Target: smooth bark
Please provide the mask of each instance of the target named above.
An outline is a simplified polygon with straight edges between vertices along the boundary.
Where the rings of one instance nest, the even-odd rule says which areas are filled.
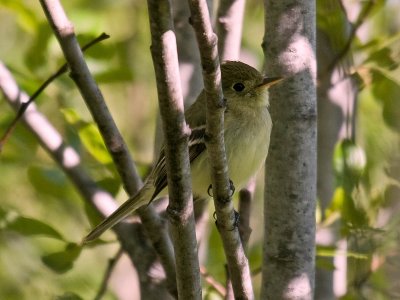
[[[315,217],[316,195],[316,170],[317,114],[316,99],[315,0],[285,0],[281,1],[265,0],[265,35],[263,45],[266,61],[266,76],[282,76],[287,78],[280,85],[270,89],[270,110],[273,123],[269,153],[266,165],[264,222],[265,220],[265,233],[263,255],[262,299],[313,299],[314,293],[315,259]]]
[[[190,164],[188,146],[189,129],[185,121],[183,100],[181,87],[175,34],[172,19],[171,9],[169,1],[148,0],[148,8],[152,41],[151,49],[156,78],[159,103],[165,138],[165,151],[169,198],[170,202],[167,211],[170,224],[175,252],[177,282],[179,299],[201,299],[202,293],[201,289],[200,274],[197,251],[197,243],[195,233],[195,225],[193,209],[193,198],[191,188]]]
[[[223,113],[225,108],[223,93],[221,83],[221,73],[220,69],[217,45],[217,37],[213,31],[210,20],[206,1],[197,1],[189,0],[189,4],[192,24],[195,31],[200,51],[201,60],[203,69],[203,77],[207,100],[206,123],[206,133],[207,137],[206,141],[211,169],[212,192],[216,211],[217,223],[220,234],[223,244],[233,288],[236,299],[253,299],[254,297],[250,274],[248,261],[245,255],[236,223],[236,217],[231,198],[231,188],[229,180],[226,159],[223,130],[224,117]]]
[[[42,7],[66,58],[70,71],[70,75],[77,86],[93,118],[97,125],[122,181],[123,186],[130,196],[135,195],[142,185],[141,179],[137,172],[136,167],[129,153],[128,148],[117,127],[106,104],[105,100],[86,63],[76,38],[73,25],[69,20],[59,0],[40,0]],[[167,274],[167,284],[171,289],[170,291],[173,295],[176,291],[174,260],[171,242],[162,222],[151,206],[137,210],[139,214],[143,216],[142,221],[148,233],[150,238],[154,238],[154,245],[163,245],[154,249],[160,252],[161,261]]]

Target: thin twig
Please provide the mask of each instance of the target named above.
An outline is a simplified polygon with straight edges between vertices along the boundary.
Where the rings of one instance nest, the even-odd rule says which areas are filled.
[[[231,187],[228,174],[224,141],[223,127],[224,121],[224,98],[221,83],[221,73],[220,69],[217,45],[217,38],[212,28],[206,1],[194,0],[189,0],[189,5],[191,12],[191,19],[196,35],[199,47],[203,70],[203,77],[207,100],[206,124],[207,140],[207,150],[211,168],[211,180],[219,232],[222,240],[236,299],[253,299],[254,295],[251,280],[248,262],[242,246],[238,229],[236,225],[236,216],[231,197]]]
[[[27,102],[22,103],[16,115],[12,121],[7,127],[3,135],[0,139],[0,154],[4,146],[8,139],[11,135],[15,128],[18,122],[21,118],[31,103],[35,101],[36,99],[49,84],[68,70],[68,66],[65,62],[59,69],[40,85],[38,89],[32,94]],[[102,34],[82,47],[81,50],[84,52],[92,46],[104,40],[109,38],[109,35],[102,33]]]
[[[361,10],[360,14],[357,19],[355,23],[352,27],[348,38],[347,41],[343,47],[332,60],[332,61],[328,66],[326,72],[329,75],[336,66],[348,53],[359,29],[364,23],[366,19],[369,15],[372,10],[373,6],[375,5],[376,1],[371,0],[367,3],[365,8]]]
[[[119,260],[122,256],[123,252],[123,248],[119,248],[119,249],[114,257],[110,259],[109,260],[107,267],[104,274],[103,279],[98,292],[97,293],[94,299],[94,300],[98,300],[102,299],[104,295],[107,290],[108,283],[114,269]]]
[[[223,297],[225,297],[226,293],[226,290],[223,285],[216,280],[213,276],[208,273],[207,269],[203,266],[201,266],[200,269],[201,274],[204,280],[219,294]]]

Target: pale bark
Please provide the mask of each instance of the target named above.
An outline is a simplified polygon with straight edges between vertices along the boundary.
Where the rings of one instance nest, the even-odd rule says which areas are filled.
[[[282,76],[287,78],[280,85],[270,89],[270,110],[273,123],[269,153],[266,164],[265,197],[265,235],[263,257],[262,299],[314,299],[315,255],[316,163],[317,114],[316,99],[315,1],[307,0],[287,0],[281,1],[265,0],[265,35],[263,44],[266,60],[266,72],[268,76]]]
[[[167,211],[174,244],[178,293],[178,299],[201,299],[200,271],[197,254],[197,243],[195,233],[195,225],[193,209],[193,198],[191,188],[190,163],[188,149],[189,128],[186,124],[184,116],[184,108],[180,80],[176,41],[172,19],[170,1],[148,0],[148,8],[152,41],[151,49],[156,78],[160,112],[162,118],[165,140],[165,151],[169,198],[169,205]]]
[[[195,30],[200,52],[203,70],[204,83],[207,99],[206,126],[207,138],[206,142],[211,168],[211,173],[212,191],[216,212],[218,228],[223,244],[234,292],[237,299],[253,299],[254,297],[249,268],[248,261],[245,255],[236,223],[236,218],[235,213],[231,199],[231,189],[227,169],[223,130],[223,125],[224,101],[221,83],[221,73],[219,63],[217,44],[217,38],[212,28],[206,1],[199,1],[189,0],[192,24]]]
[[[70,70],[70,75],[76,84],[93,118],[97,125],[122,181],[123,186],[130,196],[135,195],[142,185],[141,179],[137,172],[135,165],[129,153],[128,148],[119,131],[106,104],[103,96],[88,68],[76,38],[74,31],[73,25],[67,17],[61,4],[58,0],[39,0],[42,6],[47,18],[62,49]],[[174,261],[172,247],[169,237],[158,215],[153,211],[151,205],[146,208],[142,208],[138,210],[139,215],[143,216],[142,221],[148,233],[150,238],[154,237],[154,244],[163,245],[154,249],[160,252],[161,261],[167,274],[167,284],[171,289],[171,293],[175,294],[175,278]]]
[[[218,49],[221,61],[232,60],[239,60],[240,55],[243,20],[245,4],[245,0],[221,0],[219,4],[218,12],[217,13],[216,26],[218,37]]]

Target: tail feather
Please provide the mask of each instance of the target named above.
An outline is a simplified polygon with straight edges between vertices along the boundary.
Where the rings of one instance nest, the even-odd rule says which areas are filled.
[[[142,206],[150,202],[154,190],[153,183],[147,182],[139,191],[134,197],[130,198],[125,202],[116,210],[108,217],[106,218],[99,224],[83,239],[82,244],[88,243],[96,239],[100,236],[106,231],[111,228],[136,210]]]

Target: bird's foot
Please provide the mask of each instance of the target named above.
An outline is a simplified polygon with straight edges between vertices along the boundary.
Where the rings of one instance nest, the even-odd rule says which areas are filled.
[[[234,212],[234,219],[233,226],[230,230],[229,228],[228,231],[232,231],[239,226],[240,219],[240,215],[235,209]],[[217,217],[216,210],[213,214],[213,217],[215,221],[216,226],[218,227],[221,225],[218,222]]]
[[[233,182],[230,178],[229,180],[229,187],[230,191],[229,193],[229,197],[232,197],[235,191],[235,187]],[[213,197],[212,188],[212,184],[210,184],[207,190],[208,195],[211,197]]]

